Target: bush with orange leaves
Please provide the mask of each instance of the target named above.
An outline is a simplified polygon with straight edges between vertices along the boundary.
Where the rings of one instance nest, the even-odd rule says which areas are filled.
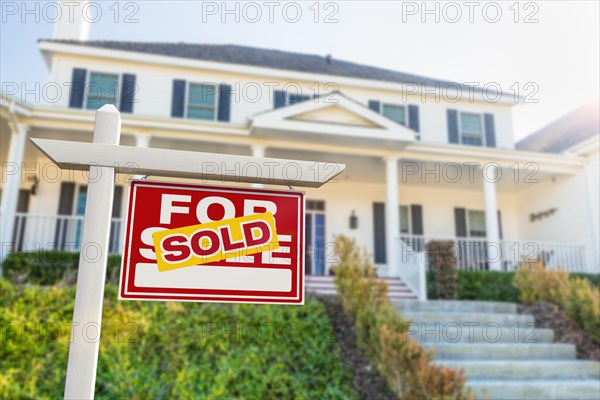
[[[521,264],[514,277],[513,284],[520,292],[520,298],[522,302],[530,304],[542,301],[555,304],[564,310],[567,315],[596,340],[600,342],[600,292],[585,279],[571,276],[564,270],[550,270],[545,268],[541,262],[525,260]]]
[[[353,239],[341,236],[336,238],[337,252],[339,263],[334,267],[336,284],[344,310],[354,319],[359,347],[374,360],[380,373],[384,376],[392,390],[402,399],[470,399],[474,398],[470,390],[465,389],[465,378],[462,371],[456,371],[449,368],[436,365],[431,362],[432,352],[426,352],[421,345],[413,340],[408,333],[410,322],[405,320],[393,308],[387,295],[387,284],[377,278],[375,269],[371,263],[367,253],[360,250]]]

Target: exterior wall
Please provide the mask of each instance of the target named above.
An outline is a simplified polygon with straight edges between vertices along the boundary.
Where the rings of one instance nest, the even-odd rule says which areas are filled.
[[[557,176],[552,180],[542,182],[520,192],[516,196],[516,201],[519,206],[517,210],[517,225],[522,239],[564,243],[584,244],[586,248],[586,260],[588,271],[596,273],[600,272],[598,256],[598,243],[594,237],[598,238],[598,220],[592,221],[593,210],[598,210],[598,197],[597,193],[598,177],[598,156],[596,155],[591,161],[589,168],[585,168],[575,175],[571,176]],[[557,212],[550,216],[530,223],[530,214],[549,210],[556,207]],[[593,189],[592,179],[595,179],[595,197],[592,193]],[[587,176],[589,169],[591,177]]]
[[[386,196],[386,188],[384,184],[376,184],[352,182],[329,183],[318,189],[306,189],[307,200],[324,200],[326,209],[326,239],[333,242],[335,235],[344,235],[354,237],[358,245],[366,249],[372,255],[374,250],[373,202],[385,202]],[[461,207],[474,210],[484,210],[483,190],[439,189],[435,187],[400,185],[399,190],[400,205],[421,204],[423,209],[424,236],[434,238],[455,238],[454,207]],[[508,239],[516,240],[519,236],[516,222],[517,218],[514,195],[508,194],[498,194],[498,205],[502,213],[503,236]],[[354,209],[359,221],[358,229],[349,229],[349,217]]]
[[[511,108],[512,104],[505,104],[469,101],[469,93],[462,93],[462,101],[451,102],[449,97],[442,97],[437,102],[433,95],[428,95],[426,102],[422,101],[421,96],[407,95],[397,91],[369,90],[362,88],[333,84],[335,77],[331,75],[331,81],[318,83],[306,81],[291,81],[278,78],[269,79],[247,75],[225,73],[213,70],[205,70],[175,67],[171,68],[138,63],[61,55],[56,54],[48,82],[57,82],[63,89],[61,98],[51,104],[61,107],[68,107],[69,92],[68,85],[72,78],[72,68],[85,68],[89,71],[94,71],[121,74],[126,73],[135,74],[138,87],[134,109],[134,114],[162,117],[170,117],[173,79],[182,79],[192,82],[231,83],[233,90],[231,116],[231,123],[245,123],[252,115],[273,109],[273,88],[282,89],[287,85],[292,94],[299,85],[305,95],[324,94],[336,89],[366,106],[369,100],[378,100],[382,102],[419,105],[421,141],[448,143],[446,110],[450,108],[459,110],[480,113],[487,112],[495,114],[495,121],[497,148],[514,148]]]

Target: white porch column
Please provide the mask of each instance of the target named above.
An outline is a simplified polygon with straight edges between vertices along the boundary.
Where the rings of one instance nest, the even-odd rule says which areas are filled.
[[[501,253],[501,246],[499,234],[498,213],[496,194],[496,183],[500,177],[501,171],[495,164],[487,164],[483,169],[484,200],[485,202],[485,217],[488,247],[488,254],[491,259],[489,260],[490,270],[501,270],[502,266]]]
[[[386,195],[385,218],[386,240],[386,256],[388,268],[388,274],[392,274],[398,268],[400,259],[398,257],[399,253],[400,233],[399,208],[398,181],[398,166],[399,156],[391,156],[385,158],[386,166]]]
[[[28,126],[20,124],[16,131],[12,132],[9,150],[6,161],[2,163],[6,174],[3,178],[3,186],[1,204],[1,217],[2,221],[0,229],[0,262],[2,262],[8,253],[12,239],[18,199],[21,177],[21,170],[24,157],[24,152],[27,138]],[[0,266],[0,276],[3,274]]]
[[[252,156],[255,157],[264,157],[265,155],[266,146],[258,144],[252,144],[251,148],[252,150]],[[265,186],[262,184],[258,183],[254,183],[250,186],[257,188],[262,188]]]

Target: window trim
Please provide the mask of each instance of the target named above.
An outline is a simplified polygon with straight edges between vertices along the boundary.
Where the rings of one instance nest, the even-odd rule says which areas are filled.
[[[91,85],[91,74],[117,75],[117,79],[115,95],[116,99],[115,106],[120,110],[121,96],[121,88],[123,73],[106,72],[95,70],[87,70],[86,77],[86,83],[84,93],[84,100],[83,109],[93,111],[98,110],[89,108],[88,107],[88,102],[90,98],[88,92]]]
[[[409,128],[409,124],[408,105],[404,103],[399,103],[381,102],[380,105],[380,115],[381,115],[400,125]],[[405,123],[401,123],[394,120],[393,119],[386,116],[383,111],[385,106],[400,107],[404,108]]]
[[[458,119],[457,123],[458,125],[459,143],[462,145],[468,145],[475,146],[486,147],[485,123],[484,118],[484,114],[475,112],[463,111],[458,111]],[[462,116],[463,114],[467,114],[479,116],[481,124],[482,131],[481,132],[481,145],[465,144],[463,141]],[[475,136],[472,133],[471,136]],[[469,134],[466,135],[469,136]]]
[[[186,81],[186,94],[184,97],[184,119],[196,120],[203,121],[218,121],[218,108],[220,99],[220,95],[219,84],[212,82],[198,82]],[[213,119],[190,118],[188,115],[189,102],[189,98],[191,91],[191,85],[209,85],[215,87],[215,101],[214,106]],[[194,106],[200,108],[202,107],[196,106]]]
[[[477,239],[486,238],[487,236],[487,232],[488,228],[486,223],[485,232],[483,236],[475,236],[471,235],[470,222],[469,213],[472,212],[479,212],[483,213],[484,221],[485,224],[485,210],[469,209],[465,209],[466,215],[465,220],[467,235],[468,238],[473,238]]]

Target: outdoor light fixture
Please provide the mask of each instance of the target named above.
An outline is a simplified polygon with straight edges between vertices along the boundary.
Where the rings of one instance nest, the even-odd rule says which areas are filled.
[[[350,218],[350,229],[357,229],[358,227],[358,218],[355,214],[355,212],[353,209]]]
[[[39,183],[39,179],[37,175],[35,175],[33,179],[30,179],[28,178],[29,181],[33,181],[33,184],[30,190],[31,195],[34,196],[36,195],[37,189]]]

